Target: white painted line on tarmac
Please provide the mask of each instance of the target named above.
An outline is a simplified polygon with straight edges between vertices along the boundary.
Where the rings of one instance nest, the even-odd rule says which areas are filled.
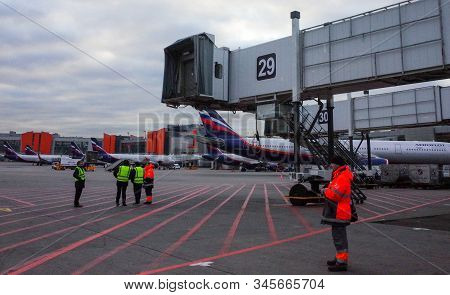
[[[215,262],[208,261],[206,262],[202,262],[189,265],[192,267],[195,266],[207,267],[209,267]]]

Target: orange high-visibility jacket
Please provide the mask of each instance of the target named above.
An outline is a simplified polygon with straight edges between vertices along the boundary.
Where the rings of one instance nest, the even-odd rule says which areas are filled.
[[[332,180],[324,192],[325,198],[325,206],[324,206],[322,222],[330,224],[337,223],[342,224],[346,224],[350,223],[352,211],[351,208],[351,185],[353,178],[353,174],[348,166],[342,166],[333,171]]]
[[[146,165],[144,169],[144,179],[154,179],[154,172],[153,165],[151,164],[147,165]]]

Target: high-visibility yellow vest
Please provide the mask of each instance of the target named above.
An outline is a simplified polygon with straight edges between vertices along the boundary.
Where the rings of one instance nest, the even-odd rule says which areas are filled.
[[[86,177],[85,174],[85,170],[82,168],[77,166],[75,169],[78,171],[78,176],[79,178],[75,180],[77,181],[79,179],[83,181],[85,181]]]
[[[137,184],[142,184],[143,182],[144,176],[143,178],[144,174],[144,169],[141,167],[136,167],[135,170],[135,174],[134,183]]]
[[[128,182],[129,178],[129,177],[131,170],[129,166],[120,166],[119,169],[117,176],[117,180],[121,182]]]

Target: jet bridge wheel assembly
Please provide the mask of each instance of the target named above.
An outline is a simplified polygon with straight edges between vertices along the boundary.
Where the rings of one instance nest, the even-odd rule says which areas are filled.
[[[323,202],[323,198],[318,194],[312,191],[307,189],[303,184],[296,184],[290,188],[289,195],[285,198],[288,198],[290,202],[293,206],[304,206],[308,203],[319,203]]]

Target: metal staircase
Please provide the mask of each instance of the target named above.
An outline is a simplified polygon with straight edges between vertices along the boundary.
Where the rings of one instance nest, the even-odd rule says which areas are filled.
[[[324,169],[329,164],[328,149],[328,140],[327,131],[317,124],[317,116],[314,117],[302,107],[301,118],[299,125],[300,127],[300,132],[302,132],[302,138],[300,144],[302,146],[307,147],[313,156],[316,165],[318,165],[320,169]],[[345,146],[335,137],[333,142],[334,146],[334,152],[345,160],[345,162],[358,172],[366,170],[364,166],[360,164],[357,158],[357,155],[352,155],[349,149]],[[357,203],[362,203],[367,197],[354,182],[352,185],[352,199]],[[361,180],[356,172],[354,176],[356,180]],[[320,107],[318,114],[321,110]]]

